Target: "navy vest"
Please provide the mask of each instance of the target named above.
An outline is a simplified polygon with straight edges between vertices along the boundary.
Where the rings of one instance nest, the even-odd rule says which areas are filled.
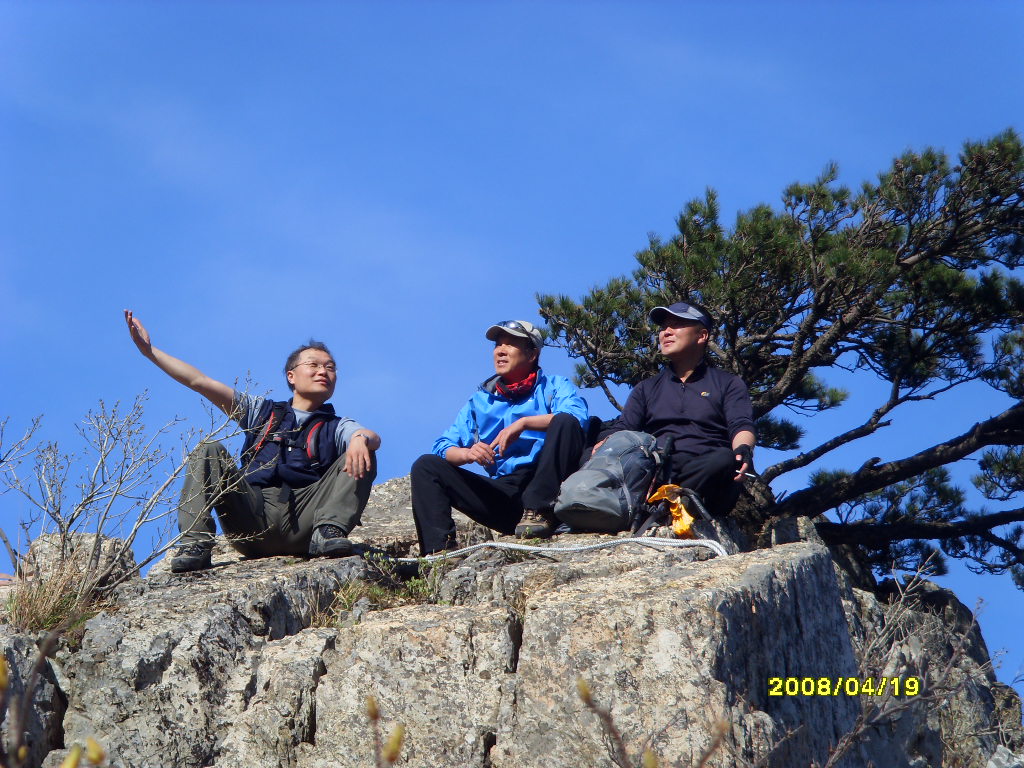
[[[293,488],[305,487],[317,481],[339,457],[335,437],[339,419],[329,403],[311,414],[301,428],[297,428],[295,415],[289,402],[277,402],[265,400],[262,404],[253,429],[247,430],[241,458],[244,477],[249,484],[261,488],[287,486]]]

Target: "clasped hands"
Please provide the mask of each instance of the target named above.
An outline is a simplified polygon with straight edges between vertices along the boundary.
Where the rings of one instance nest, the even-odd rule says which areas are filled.
[[[462,449],[462,463],[475,463],[485,467],[494,464],[496,456],[504,453],[508,446],[518,440],[525,428],[522,419],[517,419],[515,422],[501,430],[497,435],[494,440],[489,443],[480,441],[467,448]]]

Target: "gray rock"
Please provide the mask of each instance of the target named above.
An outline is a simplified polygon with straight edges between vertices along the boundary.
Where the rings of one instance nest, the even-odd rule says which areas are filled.
[[[992,756],[986,764],[986,768],[1024,768],[1024,756],[1019,756],[1012,753],[1005,747],[1001,745],[996,748]]]
[[[325,655],[326,671],[317,690],[317,736],[315,745],[305,745],[298,764],[304,768],[316,768],[340,765],[373,765],[371,729],[365,714],[365,698],[372,694],[379,702],[383,727],[387,733],[399,721],[407,726],[403,766],[484,765],[497,728],[503,693],[514,675],[518,636],[509,630],[515,621],[503,611],[480,607],[411,606],[376,613],[356,627],[339,631],[335,648]]]
[[[648,742],[667,764],[693,764],[709,745],[713,725],[720,720],[734,725],[725,740],[724,752],[758,759],[772,754],[767,764],[780,766],[824,762],[831,744],[854,725],[857,704],[847,698],[769,697],[769,678],[780,676],[811,677],[856,675],[857,663],[847,635],[833,631],[844,622],[838,604],[818,605],[819,595],[836,592],[835,574],[824,550],[804,545],[789,545],[778,549],[705,562],[679,565],[665,561],[620,576],[581,580],[556,590],[547,590],[528,600],[515,690],[503,717],[493,761],[494,767],[607,763],[608,758],[597,719],[575,696],[576,678],[588,680],[596,700],[608,709],[635,755]]]
[[[80,651],[59,656],[67,683],[68,709],[64,723],[67,742],[92,736],[107,748],[118,764],[128,766],[203,766],[220,754],[219,744],[228,738],[235,719],[245,706],[249,689],[254,697],[259,686],[262,657],[266,652],[269,666],[287,664],[288,653],[267,649],[268,644],[295,635],[310,625],[313,616],[328,606],[340,583],[363,574],[364,562],[358,558],[306,561],[293,558],[271,558],[227,564],[186,576],[151,575],[144,586],[118,592],[118,610],[97,615],[87,623]],[[266,749],[283,750],[276,742]]]
[[[352,541],[397,557],[416,557],[419,553],[418,542],[412,515],[410,479],[406,476],[389,480],[374,487],[367,506],[363,513],[361,524],[348,536]],[[463,546],[494,539],[493,532],[470,519],[457,510],[453,510],[459,544]]]
[[[20,568],[22,577],[48,580],[53,578],[63,569],[70,568],[79,574],[77,578],[83,582],[90,581],[95,588],[101,588],[133,574],[136,569],[135,559],[129,543],[122,539],[83,533],[75,533],[64,536],[54,533],[41,535],[32,542]]]
[[[324,652],[334,647],[336,632],[324,629],[307,629],[293,636],[266,644],[233,678],[218,730],[226,734],[216,745],[218,768],[249,768],[262,765],[295,766],[297,750],[301,745],[314,742],[318,725],[316,701],[318,683],[325,670],[323,659]]]
[[[921,584],[912,597],[883,589],[881,600],[841,567],[807,529],[794,542],[743,554],[734,540],[725,559],[697,549],[663,552],[628,543],[590,552],[558,553],[554,547],[620,540],[609,536],[558,536],[539,556],[483,549],[422,570],[419,578],[435,587],[435,603],[375,610],[382,601],[345,586],[346,601],[329,622],[324,616],[342,585],[373,575],[363,560],[243,559],[219,541],[211,570],[178,576],[159,563],[145,580],[120,587],[110,609],[87,622],[80,649],[64,647],[49,664],[51,690],[59,687],[68,700],[62,728],[51,727],[40,751],[94,736],[109,750],[112,766],[320,767],[373,765],[373,734],[364,709],[368,694],[379,701],[383,737],[399,722],[408,729],[400,765],[511,768],[611,765],[606,727],[577,695],[577,679],[587,680],[595,703],[608,712],[634,764],[645,745],[654,749],[663,765],[693,765],[711,745],[710,767],[823,765],[841,744],[837,766],[966,766],[982,768],[1022,743],[1018,698],[993,680],[983,642],[971,618],[949,593]],[[406,504],[408,483],[393,481],[376,489],[359,535],[366,544],[395,553],[415,552],[415,533]],[[924,680],[920,696],[772,695],[771,679],[860,681],[865,676]],[[8,659],[32,657],[29,639],[4,636]],[[63,699],[35,705],[59,722]],[[44,762],[55,768],[65,752],[55,747]],[[462,520],[460,536],[470,540],[481,535]]]

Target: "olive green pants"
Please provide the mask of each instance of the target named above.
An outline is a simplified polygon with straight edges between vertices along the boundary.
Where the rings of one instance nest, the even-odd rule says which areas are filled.
[[[216,511],[222,530],[232,546],[244,555],[254,557],[291,554],[306,555],[313,529],[324,524],[337,525],[346,536],[360,521],[361,514],[367,503],[376,471],[375,457],[369,473],[358,481],[342,471],[345,461],[343,453],[318,481],[306,487],[283,492],[281,487],[258,488],[248,483],[231,455],[220,442],[200,444],[190,457],[178,509],[178,522],[183,544],[211,544],[216,531],[212,511]]]

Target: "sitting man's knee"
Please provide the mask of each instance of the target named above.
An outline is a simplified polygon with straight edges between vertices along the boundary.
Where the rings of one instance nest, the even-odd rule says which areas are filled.
[[[582,436],[584,431],[577,418],[571,414],[559,412],[554,414],[547,431],[550,435],[552,432],[565,433],[578,433]]]
[[[417,459],[413,464],[410,472],[411,476],[435,473],[438,467],[447,464],[446,460],[434,454],[424,454]]]
[[[226,458],[233,462],[234,461],[226,447],[220,441],[203,441],[196,446],[189,455],[189,465],[196,465],[213,461],[219,462]]]
[[[719,448],[711,452],[711,456],[715,469],[720,473],[731,472],[735,467],[735,451],[729,448]]]

